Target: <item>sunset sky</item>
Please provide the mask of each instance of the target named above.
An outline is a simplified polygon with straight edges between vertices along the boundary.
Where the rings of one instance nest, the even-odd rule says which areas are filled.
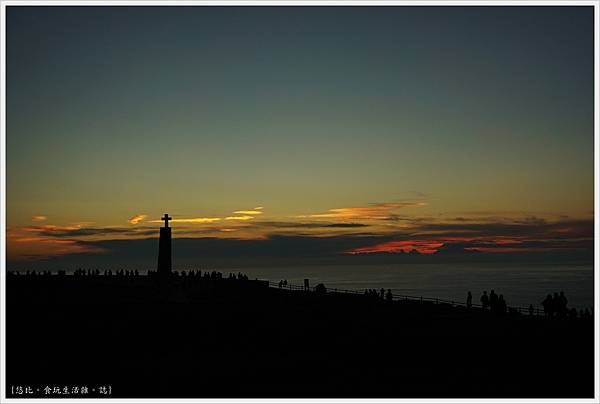
[[[109,256],[115,242],[158,237],[159,217],[169,212],[175,238],[231,242],[230,255],[259,242],[289,240],[296,255],[320,246],[329,253],[408,252],[435,253],[452,245],[490,253],[565,251],[593,251],[594,183],[594,46],[593,7],[9,7],[7,11],[7,259],[13,263],[29,263],[81,253]]]

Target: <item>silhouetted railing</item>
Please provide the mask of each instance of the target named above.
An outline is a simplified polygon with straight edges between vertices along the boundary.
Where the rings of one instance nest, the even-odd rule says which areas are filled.
[[[406,301],[429,302],[436,304],[448,304],[454,307],[462,306],[466,308],[466,302],[445,299],[420,296],[405,295],[392,292],[392,300],[399,301]],[[281,285],[277,282],[269,281],[269,286],[275,288],[296,291],[307,291],[316,292],[315,287],[311,287],[307,288],[303,286],[290,284],[290,283]],[[327,293],[337,293],[358,295],[362,295],[366,297],[373,297],[365,294],[364,291],[335,288],[327,288]],[[507,312],[511,311],[529,315],[530,314],[529,307],[517,306],[507,306]],[[533,314],[537,316],[543,316],[544,314],[542,310],[538,307],[534,307],[534,311]],[[482,308],[481,304],[474,303],[470,306],[477,308]]]

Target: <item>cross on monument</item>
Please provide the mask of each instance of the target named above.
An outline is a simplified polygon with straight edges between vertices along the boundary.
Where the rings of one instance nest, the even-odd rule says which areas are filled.
[[[168,221],[171,220],[172,220],[172,218],[168,216],[169,215],[165,213],[164,217],[161,218],[161,220],[165,221],[165,227],[169,227],[168,225]]]

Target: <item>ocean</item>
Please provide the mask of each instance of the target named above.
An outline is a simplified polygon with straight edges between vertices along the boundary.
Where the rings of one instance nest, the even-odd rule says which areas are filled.
[[[285,279],[291,284],[302,285],[305,278],[309,279],[310,287],[322,283],[328,288],[346,289],[364,291],[365,288],[390,289],[397,294],[428,297],[465,302],[468,290],[473,293],[473,303],[478,303],[483,290],[493,290],[498,294],[503,294],[508,306],[527,306],[531,304],[541,309],[541,302],[548,293],[564,291],[568,301],[568,306],[580,309],[593,307],[594,287],[594,269],[592,264],[513,264],[499,263],[415,264],[405,264],[301,266],[286,267],[244,268],[240,270],[251,278],[265,279],[276,282]],[[231,271],[237,273],[239,269],[219,269],[225,274]]]

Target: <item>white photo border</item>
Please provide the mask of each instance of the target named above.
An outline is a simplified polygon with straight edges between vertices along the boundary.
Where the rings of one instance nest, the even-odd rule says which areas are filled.
[[[591,403],[600,403],[600,375],[599,360],[600,346],[598,309],[600,305],[599,282],[599,245],[600,223],[598,214],[600,210],[600,189],[598,181],[600,172],[599,156],[600,152],[599,125],[598,117],[600,108],[599,87],[600,70],[599,55],[599,26],[600,0],[463,0],[333,0],[187,0],[8,0],[0,0],[0,50],[0,93],[0,234],[0,403],[39,403],[48,402],[81,403],[254,403],[423,403]],[[594,60],[594,109],[595,113],[594,130],[594,230],[594,318],[595,326],[594,365],[595,377],[594,398],[586,399],[381,399],[207,399],[200,398],[190,399],[140,399],[101,398],[95,399],[29,398],[7,398],[6,371],[6,9],[10,6],[314,6],[452,6],[590,6],[594,8],[594,35],[595,39]]]

